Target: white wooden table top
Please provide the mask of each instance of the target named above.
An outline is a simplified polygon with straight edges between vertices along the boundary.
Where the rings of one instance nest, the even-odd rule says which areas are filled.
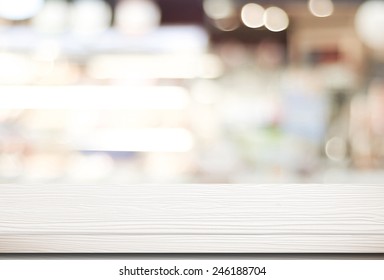
[[[193,252],[264,253],[384,253],[384,186],[372,185],[150,185],[128,186],[50,186],[0,185],[0,253],[24,253],[39,252],[43,253],[66,252],[74,253],[103,252],[112,252],[134,253],[138,252],[187,253]]]

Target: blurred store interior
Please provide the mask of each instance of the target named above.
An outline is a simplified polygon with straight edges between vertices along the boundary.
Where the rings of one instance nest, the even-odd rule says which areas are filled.
[[[339,0],[73,0],[0,0],[0,183],[105,184],[202,183],[342,183],[363,184],[384,182],[384,13],[384,1]]]

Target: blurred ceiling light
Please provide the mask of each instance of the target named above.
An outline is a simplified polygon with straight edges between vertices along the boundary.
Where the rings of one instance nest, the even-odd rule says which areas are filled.
[[[289,24],[289,18],[287,14],[283,9],[276,7],[270,7],[265,10],[265,11],[263,19],[264,20],[264,24],[268,30],[272,31],[273,32],[279,32],[284,30],[288,28]]]
[[[181,128],[145,128],[143,129],[115,130],[108,130],[95,132],[87,135],[83,135],[74,141],[73,145],[75,149],[83,151],[97,151],[144,152],[186,152],[193,148],[193,136],[188,130]]]
[[[171,79],[178,78],[182,79],[199,78],[217,78],[223,73],[223,67],[222,62],[216,56],[211,54],[199,55],[189,55],[184,55],[100,55],[93,58],[88,63],[86,71],[89,76],[96,79],[123,79],[146,78],[167,78]]]
[[[227,18],[231,16],[235,13],[235,6],[232,0],[204,0],[203,4],[203,8],[207,16],[215,20]]]
[[[9,20],[25,20],[30,18],[36,15],[40,10],[43,6],[45,0],[0,0],[0,17]]]
[[[51,34],[55,34],[64,32],[67,28],[69,12],[69,4],[64,0],[48,0],[44,5],[41,11],[33,19],[32,23],[34,28],[39,31],[43,33]]]
[[[82,36],[93,35],[102,32],[107,29],[110,25],[112,17],[112,12],[110,7],[107,3],[102,0],[77,0],[72,4],[70,12],[70,22],[71,28],[73,33]]]
[[[188,92],[184,88],[173,86],[149,86],[145,87],[107,86],[4,86],[0,88],[0,109],[100,109],[182,109],[186,107],[190,100]]]
[[[161,13],[160,9],[156,3],[150,0],[121,0],[116,7],[116,15],[115,22],[117,26],[122,32],[130,34],[141,34],[149,32],[155,29],[160,25],[161,17]]]
[[[224,31],[226,32],[235,30],[240,27],[240,21],[235,17],[227,17],[229,18],[218,19],[214,20],[214,26],[222,31]]]
[[[243,22],[247,27],[254,28],[258,28],[263,26],[264,24],[263,17],[265,9],[261,6],[257,4],[253,3],[249,3],[242,7],[241,16]]]
[[[325,151],[328,158],[335,161],[340,161],[345,159],[347,150],[345,141],[342,138],[338,137],[332,137],[326,144]]]
[[[331,16],[334,10],[334,5],[332,1],[333,0],[309,0],[308,5],[308,7],[310,11],[314,16],[319,17],[326,17]]]
[[[355,25],[357,33],[361,40],[368,46],[374,49],[384,49],[384,33],[380,30],[384,25],[384,1],[379,1],[374,0],[365,2],[358,8],[355,18]]]

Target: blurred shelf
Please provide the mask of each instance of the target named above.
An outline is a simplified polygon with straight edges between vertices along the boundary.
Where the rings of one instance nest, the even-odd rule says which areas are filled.
[[[56,43],[63,54],[71,56],[87,57],[94,54],[101,53],[159,53],[186,52],[199,53],[207,50],[209,42],[209,37],[205,30],[201,27],[193,25],[181,25],[171,26],[161,26],[156,30],[148,34],[142,35],[129,35],[122,33],[115,29],[111,28],[96,36],[83,37],[67,32],[54,35],[47,35],[39,32],[28,26],[22,26],[0,27],[0,51],[9,50],[23,52],[31,52],[46,42]]]

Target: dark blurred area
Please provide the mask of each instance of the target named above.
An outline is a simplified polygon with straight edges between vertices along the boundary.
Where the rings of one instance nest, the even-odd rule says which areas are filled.
[[[384,37],[384,1],[300,0],[293,1],[197,0],[71,0],[0,0],[0,183],[130,184],[143,183],[380,183],[384,180]]]

